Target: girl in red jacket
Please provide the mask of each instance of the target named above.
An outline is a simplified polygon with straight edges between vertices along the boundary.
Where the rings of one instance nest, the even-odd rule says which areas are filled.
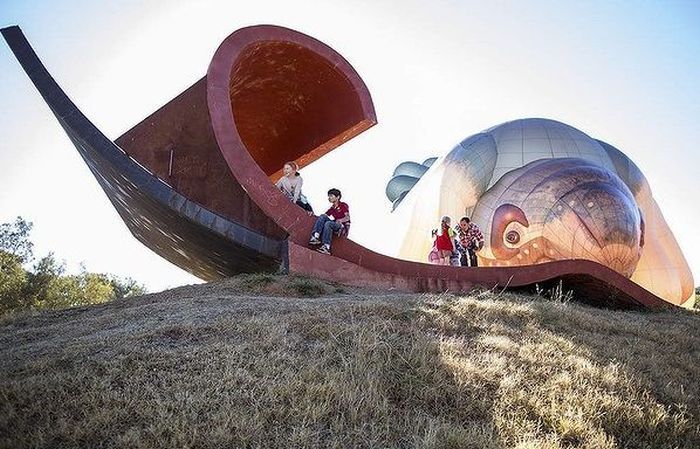
[[[445,215],[441,220],[441,224],[440,231],[435,240],[435,246],[439,254],[438,265],[450,265],[450,258],[454,250],[454,245],[453,241],[455,235],[454,231],[451,227],[451,218]]]

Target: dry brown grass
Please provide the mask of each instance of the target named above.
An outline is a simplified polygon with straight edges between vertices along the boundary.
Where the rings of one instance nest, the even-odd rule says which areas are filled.
[[[531,297],[485,293],[462,297],[449,295],[407,295],[351,290],[341,294],[339,287],[304,278],[271,278],[266,281],[250,276],[223,282],[179,289],[115,303],[9,318],[0,323],[0,447],[285,447],[556,448],[700,448],[700,392],[699,313],[682,311],[652,313],[609,311]],[[315,299],[260,297],[269,289],[321,297]]]

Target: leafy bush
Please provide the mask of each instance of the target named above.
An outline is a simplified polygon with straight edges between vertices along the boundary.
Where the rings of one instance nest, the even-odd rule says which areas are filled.
[[[266,287],[276,281],[274,275],[266,273],[253,273],[251,274],[244,274],[239,276],[238,282],[238,286],[242,291],[247,292],[259,292]]]
[[[287,297],[317,297],[327,294],[336,294],[345,293],[345,289],[342,285],[324,281],[309,277],[294,274],[290,275],[278,275],[267,273],[251,273],[238,275],[222,281],[231,292],[268,296]]]
[[[311,278],[300,276],[293,276],[288,283],[288,288],[293,292],[293,296],[308,297],[318,297],[327,292],[327,285],[321,281]]]

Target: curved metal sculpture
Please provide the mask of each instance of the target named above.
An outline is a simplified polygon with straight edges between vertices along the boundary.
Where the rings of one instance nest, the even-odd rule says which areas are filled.
[[[164,258],[203,279],[212,280],[243,272],[284,270],[355,284],[398,288],[409,291],[466,291],[476,286],[512,288],[561,284],[581,299],[603,305],[661,307],[669,303],[600,263],[584,260],[556,261],[535,266],[472,268],[441,267],[401,260],[375,253],[347,239],[338,239],[332,258],[305,248],[314,219],[285,198],[271,183],[286,160],[296,160],[302,168],[377,122],[369,91],[349,63],[325,44],[295,31],[275,26],[254,26],[238,30],[225,39],[213,57],[206,76],[114,142],[105,137],[64,94],[40,62],[17,26],[3,29],[2,34],[134,236]]]

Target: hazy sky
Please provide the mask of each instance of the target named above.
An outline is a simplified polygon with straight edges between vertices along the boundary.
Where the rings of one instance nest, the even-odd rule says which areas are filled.
[[[325,192],[331,184],[341,188],[353,211],[353,239],[381,251],[383,238],[392,230],[381,227],[390,205],[383,193],[396,162],[442,155],[467,136],[505,121],[532,116],[560,120],[621,149],[639,166],[693,270],[696,284],[700,283],[700,213],[698,205],[700,156],[700,1],[617,2],[365,1],[110,1],[0,1],[0,26],[20,25],[46,66],[69,96],[106,135],[113,140],[202,77],[217,46],[230,33],[243,26],[265,23],[291,27],[331,45],[353,65],[371,91],[380,124],[304,170],[305,190],[317,210],[325,206]],[[156,255],[133,238],[4,42],[0,48],[0,223],[21,215],[35,223],[33,235],[38,257],[53,249],[74,270],[83,261],[89,270],[130,276],[157,290],[198,280]],[[334,179],[326,174],[331,166],[345,168],[333,170]]]

